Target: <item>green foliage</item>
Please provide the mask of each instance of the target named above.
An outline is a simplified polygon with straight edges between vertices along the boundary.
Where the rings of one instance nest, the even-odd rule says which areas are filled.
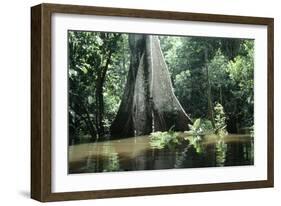
[[[204,150],[202,143],[203,141],[201,137],[199,136],[189,136],[187,139],[189,140],[189,144],[193,146],[195,149],[197,153],[201,153],[205,151]]]
[[[128,43],[128,35],[124,34],[96,32],[74,31],[69,31],[68,36],[68,53],[69,67],[68,71],[69,79],[69,130],[70,142],[77,142],[81,137],[88,136],[93,140],[102,133],[103,128],[107,129],[113,120],[122,96],[126,73],[128,69],[129,60]]]
[[[224,38],[186,37],[160,36],[160,43],[164,57],[168,67],[175,94],[185,111],[195,120],[193,125],[189,125],[190,133],[198,139],[205,134],[212,133],[213,130],[233,133],[237,133],[244,127],[249,127],[253,125],[254,97],[254,40],[248,40]],[[69,100],[68,110],[70,143],[78,142],[90,136],[93,141],[99,135],[108,134],[109,128],[117,113],[124,89],[130,61],[130,55],[127,34],[110,33],[102,32],[68,31],[68,52]],[[152,135],[155,140],[156,147],[161,147],[176,140],[175,135],[170,131],[163,134],[157,133]],[[215,126],[209,120],[213,121],[208,114],[210,107],[207,101],[218,102],[213,109],[215,121]],[[207,91],[212,91],[209,99]],[[208,67],[208,76],[205,72]]]
[[[222,105],[217,102],[214,108],[215,116],[215,128],[213,128],[212,121],[205,119],[201,119],[199,118],[194,121],[192,125],[190,124],[188,125],[190,130],[184,132],[187,136],[184,137],[184,139],[189,141],[189,144],[195,147],[197,153],[201,153],[203,151],[202,146],[202,137],[208,135],[216,133],[219,137],[218,141],[218,145],[217,151],[222,152],[224,144],[219,141],[223,140],[222,138],[228,134],[226,128],[226,117]],[[181,144],[179,133],[175,132],[170,129],[169,131],[165,132],[157,132],[151,133],[150,138],[150,144],[152,148],[161,149],[166,147],[173,148],[177,145]],[[223,154],[220,153],[219,157],[223,158]]]
[[[202,138],[205,136],[212,134],[217,134],[218,136],[218,141],[216,146],[216,150],[218,153],[217,155],[220,160],[217,160],[222,162],[224,159],[225,154],[222,152],[226,151],[226,146],[223,141],[223,139],[228,133],[226,127],[226,118],[223,107],[221,104],[217,103],[216,104],[214,108],[215,120],[215,127],[213,127],[212,122],[209,120],[203,120],[199,118],[194,121],[192,126],[189,123],[189,127],[190,131],[186,132],[185,133],[192,136],[185,137],[190,141],[190,144],[194,146],[197,152],[197,153],[201,153],[203,151],[202,144]]]
[[[225,56],[224,57],[220,49],[218,49],[215,54],[214,56],[207,65],[209,69],[210,80],[213,92],[213,94],[219,94],[219,89],[229,83],[228,80],[228,76],[226,68],[227,68],[228,62],[228,61]]]
[[[120,169],[119,158],[118,153],[114,152],[109,152],[105,154],[108,155],[107,159],[104,160],[104,163],[103,172],[109,172],[116,171],[120,171]]]
[[[239,97],[245,95],[243,96],[247,96],[247,102],[249,103],[253,103],[253,62],[250,58],[238,56],[238,57],[233,60],[235,61],[231,61],[228,66],[228,70],[230,77],[234,82],[234,83],[238,85],[241,90],[240,91],[236,93]]]
[[[216,146],[216,165],[219,166],[224,166],[225,161],[226,159],[227,145],[224,141],[223,138],[220,138],[217,142],[215,146]]]
[[[216,160],[217,166],[224,166],[224,165],[226,158],[227,145],[224,140],[225,137],[228,133],[226,128],[227,126],[226,121],[226,117],[223,106],[221,104],[217,103],[216,103],[214,108],[215,118],[215,133],[217,134],[216,151]]]
[[[191,131],[185,132],[192,135],[193,136],[202,136],[213,133],[213,127],[211,121],[210,121],[206,119],[201,119],[199,118],[194,121],[193,125],[190,124],[188,125],[190,130]]]
[[[164,132],[159,132],[161,131],[151,133],[150,138],[150,146],[154,149],[162,149],[166,147],[167,147],[170,149],[176,148],[174,147],[179,144],[180,144],[179,137],[179,133],[175,132],[171,130]]]
[[[161,37],[161,45],[166,61],[170,71],[175,93],[186,112],[194,118],[209,118],[208,114],[209,110],[208,105],[207,90],[211,89],[211,101],[220,103],[224,107],[225,115],[228,117],[226,121],[228,129],[233,133],[239,132],[239,128],[246,126],[251,126],[253,123],[253,84],[254,54],[254,40],[249,40],[222,38],[188,37],[179,37],[175,38],[167,37]],[[210,85],[207,84],[206,66],[208,69]]]
[[[218,136],[223,136],[227,135],[227,131],[226,126],[227,128],[226,120],[226,116],[222,105],[218,103],[217,102],[214,108],[215,116],[215,130],[216,134],[220,135]]]
[[[232,86],[233,88],[237,88],[232,90],[233,97],[236,103],[236,107],[238,106],[236,113],[240,120],[241,118],[240,124],[245,126],[249,126],[253,125],[253,117],[254,95],[254,41],[245,41],[242,45],[241,52],[244,54],[238,56],[228,63],[227,71],[231,80]]]
[[[197,153],[199,153],[203,152],[202,141],[203,136],[213,133],[213,127],[211,121],[205,119],[201,119],[199,118],[194,121],[193,125],[190,124],[188,125],[190,130],[188,132],[184,132],[190,136],[185,137],[185,139],[188,139],[191,146],[192,144],[196,150]]]

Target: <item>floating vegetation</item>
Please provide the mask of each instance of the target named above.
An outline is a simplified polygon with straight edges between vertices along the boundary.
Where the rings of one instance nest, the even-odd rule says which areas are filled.
[[[164,132],[159,132],[161,131],[151,133],[150,138],[150,146],[154,149],[162,149],[166,147],[167,147],[170,149],[172,149],[176,147],[177,145],[181,144],[180,137],[178,132],[175,132],[171,130]]]

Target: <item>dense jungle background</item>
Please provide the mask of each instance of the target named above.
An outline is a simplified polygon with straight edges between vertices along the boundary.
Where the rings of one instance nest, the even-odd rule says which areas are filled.
[[[162,36],[158,36],[163,54],[169,73],[174,94],[180,103],[183,109],[193,122],[198,118],[210,120],[214,126],[214,106],[219,103],[223,108],[226,119],[226,128],[229,133],[243,133],[253,125],[253,110],[254,96],[253,92],[254,46],[254,40],[243,39],[198,37]],[[73,31],[69,31],[68,45],[69,55],[69,145],[73,144],[105,138],[111,136],[110,128],[118,112],[125,89],[130,67],[133,63],[131,59],[132,55],[129,44],[129,36],[133,34]]]

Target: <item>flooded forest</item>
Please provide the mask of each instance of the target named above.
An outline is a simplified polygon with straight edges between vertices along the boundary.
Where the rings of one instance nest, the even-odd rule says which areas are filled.
[[[83,173],[188,168],[254,165],[254,40],[216,37],[177,36],[78,31],[68,31],[68,174]]]

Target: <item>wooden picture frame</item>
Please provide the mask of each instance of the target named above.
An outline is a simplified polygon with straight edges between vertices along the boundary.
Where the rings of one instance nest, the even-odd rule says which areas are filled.
[[[53,201],[76,200],[98,198],[121,197],[129,196],[150,195],[213,191],[243,189],[273,187],[274,181],[274,144],[273,140],[274,130],[274,88],[273,64],[274,20],[270,18],[236,16],[179,12],[125,9],[85,6],[50,4],[41,4],[31,8],[31,198],[44,202]],[[51,64],[52,60],[51,49],[52,45],[51,32],[51,18],[54,13],[58,13],[82,15],[90,15],[152,19],[177,20],[197,22],[209,22],[239,24],[250,25],[262,25],[267,27],[267,105],[267,180],[235,182],[198,184],[188,185],[174,185],[154,187],[147,187],[128,189],[116,189],[85,191],[62,192],[56,193],[52,192],[52,179],[51,128],[52,114],[51,101],[52,95],[51,91],[52,85]]]

